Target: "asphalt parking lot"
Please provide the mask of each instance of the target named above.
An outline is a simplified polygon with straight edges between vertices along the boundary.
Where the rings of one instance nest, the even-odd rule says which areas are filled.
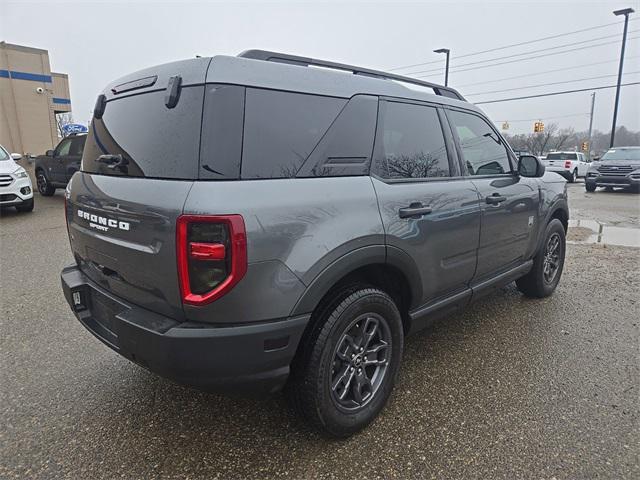
[[[0,220],[0,478],[535,478],[640,478],[639,347],[640,249],[606,244],[571,243],[563,277],[554,296],[543,300],[526,299],[510,286],[476,304],[460,315],[443,320],[408,341],[399,382],[384,413],[365,431],[346,441],[329,441],[307,430],[288,410],[282,396],[260,401],[210,395],[172,384],[124,360],[92,337],[73,317],[61,294],[59,272],[71,259],[64,222],[62,191],[51,198],[36,197],[35,212],[26,215],[6,210]],[[640,196],[622,192],[586,194],[581,183],[569,186],[573,219],[600,222],[640,236]],[[593,236],[578,225],[570,238],[581,243]]]

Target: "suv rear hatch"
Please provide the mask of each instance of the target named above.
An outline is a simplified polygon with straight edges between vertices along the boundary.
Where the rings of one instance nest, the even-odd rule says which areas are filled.
[[[194,179],[198,177],[201,121],[204,95],[204,80],[210,59],[196,59],[165,65],[133,74],[108,86],[98,100],[84,150],[81,171],[74,176],[68,188],[66,213],[72,252],[81,271],[105,289],[137,305],[179,320],[184,318],[183,313],[176,255],[176,224]]]

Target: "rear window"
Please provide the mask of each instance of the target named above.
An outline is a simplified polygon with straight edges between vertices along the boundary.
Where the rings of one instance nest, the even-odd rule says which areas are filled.
[[[575,153],[551,153],[547,155],[546,160],[577,160],[577,154]]]
[[[197,179],[198,173],[200,134],[204,90],[204,86],[182,87],[177,105],[173,108],[168,108],[165,104],[166,90],[117,98],[108,102],[101,119],[93,119],[87,138],[82,160],[82,171],[99,174],[176,179]]]
[[[346,103],[345,99],[305,94],[247,88],[246,93],[241,177],[246,179],[294,177]]]

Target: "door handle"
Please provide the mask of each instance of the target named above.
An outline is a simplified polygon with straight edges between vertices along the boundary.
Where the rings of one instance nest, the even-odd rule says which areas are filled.
[[[494,193],[490,196],[486,197],[486,203],[492,205],[498,205],[506,200],[506,197],[503,196],[498,193]]]
[[[432,213],[432,208],[429,206],[425,206],[420,202],[412,202],[408,207],[404,207],[399,209],[399,218],[419,218],[424,215]]]

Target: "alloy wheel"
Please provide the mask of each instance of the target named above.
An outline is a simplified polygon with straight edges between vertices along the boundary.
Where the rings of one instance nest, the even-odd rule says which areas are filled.
[[[345,329],[338,342],[334,352],[329,381],[332,399],[338,408],[351,411],[359,410],[370,402],[380,387],[388,370],[392,349],[391,331],[387,322],[381,315],[374,313],[367,313],[358,317]]]
[[[45,176],[41,173],[40,172],[37,176],[37,186],[38,190],[41,194],[45,194],[47,190],[47,181]]]
[[[553,233],[548,239],[546,243],[543,262],[543,274],[544,280],[547,284],[551,284],[554,280],[559,270],[561,255],[561,239],[559,233]]]

